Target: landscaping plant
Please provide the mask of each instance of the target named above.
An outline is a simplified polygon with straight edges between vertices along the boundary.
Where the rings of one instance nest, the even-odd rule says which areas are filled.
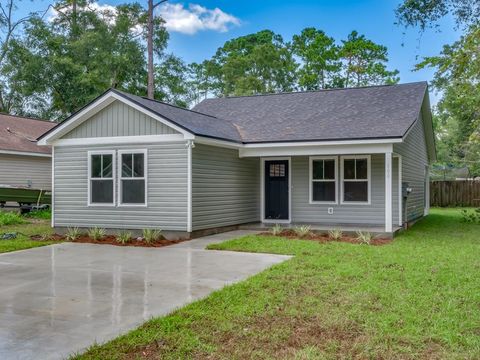
[[[294,229],[295,234],[300,237],[304,237],[309,234],[310,234],[311,230],[311,226],[307,225],[302,225],[300,226],[295,226]]]
[[[462,220],[464,222],[469,223],[473,223],[480,224],[480,208],[475,208],[477,209],[468,209],[470,210],[465,209],[461,210]]]
[[[80,229],[77,227],[69,227],[66,232],[65,237],[67,241],[75,241],[81,234]]]
[[[90,228],[88,231],[88,236],[94,240],[96,241],[102,239],[106,234],[106,230],[102,228],[94,227],[95,228]]]
[[[328,230],[328,234],[330,238],[330,239],[335,240],[340,240],[342,238],[343,234],[342,230],[338,229],[333,229],[329,231]]]
[[[276,236],[280,235],[283,229],[281,225],[279,224],[275,224],[271,229],[271,231],[272,235]]]
[[[363,244],[370,245],[373,238],[373,235],[369,232],[367,232],[357,231],[357,239],[360,244]]]
[[[160,238],[161,234],[161,230],[151,229],[144,229],[142,234],[145,242],[148,244],[150,244],[156,241]]]
[[[118,233],[116,237],[116,241],[121,244],[125,244],[129,242],[130,241],[132,237],[132,233],[127,231],[122,231]]]

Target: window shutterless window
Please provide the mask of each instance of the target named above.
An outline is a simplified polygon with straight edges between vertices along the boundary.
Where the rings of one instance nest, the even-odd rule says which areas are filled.
[[[113,206],[115,202],[114,200],[115,186],[114,176],[115,172],[115,151],[92,151],[88,153],[88,205],[103,206]]]
[[[310,203],[328,203],[332,204],[337,203],[337,157],[310,157]]]
[[[370,204],[370,156],[353,156],[351,157],[342,157],[341,167],[342,179],[342,203],[347,203]]]
[[[119,197],[120,195],[119,205],[142,206],[146,206],[147,184],[147,150],[123,150],[118,152],[119,156],[119,180],[120,186]]]

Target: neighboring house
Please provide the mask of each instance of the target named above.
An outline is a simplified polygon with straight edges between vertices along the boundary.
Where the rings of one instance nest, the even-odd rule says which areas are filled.
[[[87,227],[97,226],[112,229],[160,228],[187,237],[192,233],[256,222],[271,223],[304,223],[334,227],[345,225],[355,228],[381,227],[387,233],[392,233],[407,221],[412,221],[428,213],[428,163],[435,159],[435,148],[427,82],[407,84],[214,99],[204,100],[191,111],[111,89],[41,137],[38,144],[52,146],[54,158],[54,213],[52,224],[59,229],[70,226]],[[413,190],[405,203],[401,186]]]
[[[9,115],[4,114],[0,114],[0,187],[4,185],[27,187],[35,189],[50,190],[52,174],[51,165],[51,151],[50,147],[38,146],[35,140],[41,135],[54,127],[56,123],[40,120]]]

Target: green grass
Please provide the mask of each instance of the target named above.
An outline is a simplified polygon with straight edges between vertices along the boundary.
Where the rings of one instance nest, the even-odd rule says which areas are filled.
[[[17,238],[9,240],[0,240],[0,253],[8,252],[36,247],[52,244],[54,242],[48,241],[35,241],[30,239],[30,235],[43,235],[52,234],[53,231],[48,220],[38,219],[28,219],[11,212],[0,212],[0,219],[7,217],[8,218],[12,216],[4,214],[13,214],[18,217],[21,223],[15,221],[10,225],[0,225],[0,234],[17,232]]]
[[[7,211],[9,212],[0,212],[0,226],[5,226],[9,225],[22,224],[26,222],[24,218],[19,214],[17,212],[13,212]]]
[[[269,269],[243,282],[220,290],[205,299],[186,306],[167,316],[151,320],[139,328],[106,344],[94,346],[77,359],[161,358],[166,359],[204,358],[213,359],[274,359],[283,358],[308,359],[480,359],[480,225],[461,223],[460,211],[453,209],[443,210],[433,209],[431,215],[395,239],[393,243],[379,247],[333,242],[324,244],[303,240],[289,240],[279,237],[248,236],[209,247],[213,249],[287,254],[296,255],[292,259]]]
[[[47,209],[43,210],[40,210],[32,211],[28,213],[27,213],[23,216],[27,218],[46,219],[51,219],[51,209]]]

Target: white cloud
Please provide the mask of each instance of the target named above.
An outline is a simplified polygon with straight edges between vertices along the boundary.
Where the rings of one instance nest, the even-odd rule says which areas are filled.
[[[100,4],[97,2],[93,2],[88,4],[88,8],[100,14],[111,22],[113,22],[114,18],[117,14],[117,10],[116,10],[115,6],[110,5],[106,4]],[[47,14],[47,20],[52,21],[58,17],[59,12],[51,6]],[[65,7],[60,11],[70,10],[72,6],[67,6],[69,7]]]
[[[182,4],[176,4],[166,3],[161,5],[159,13],[165,21],[167,30],[187,34],[194,34],[199,31],[206,30],[211,30],[221,32],[226,32],[232,26],[236,26],[240,25],[240,20],[234,16],[224,12],[220,8],[209,9],[197,4],[189,4],[188,9]]]

